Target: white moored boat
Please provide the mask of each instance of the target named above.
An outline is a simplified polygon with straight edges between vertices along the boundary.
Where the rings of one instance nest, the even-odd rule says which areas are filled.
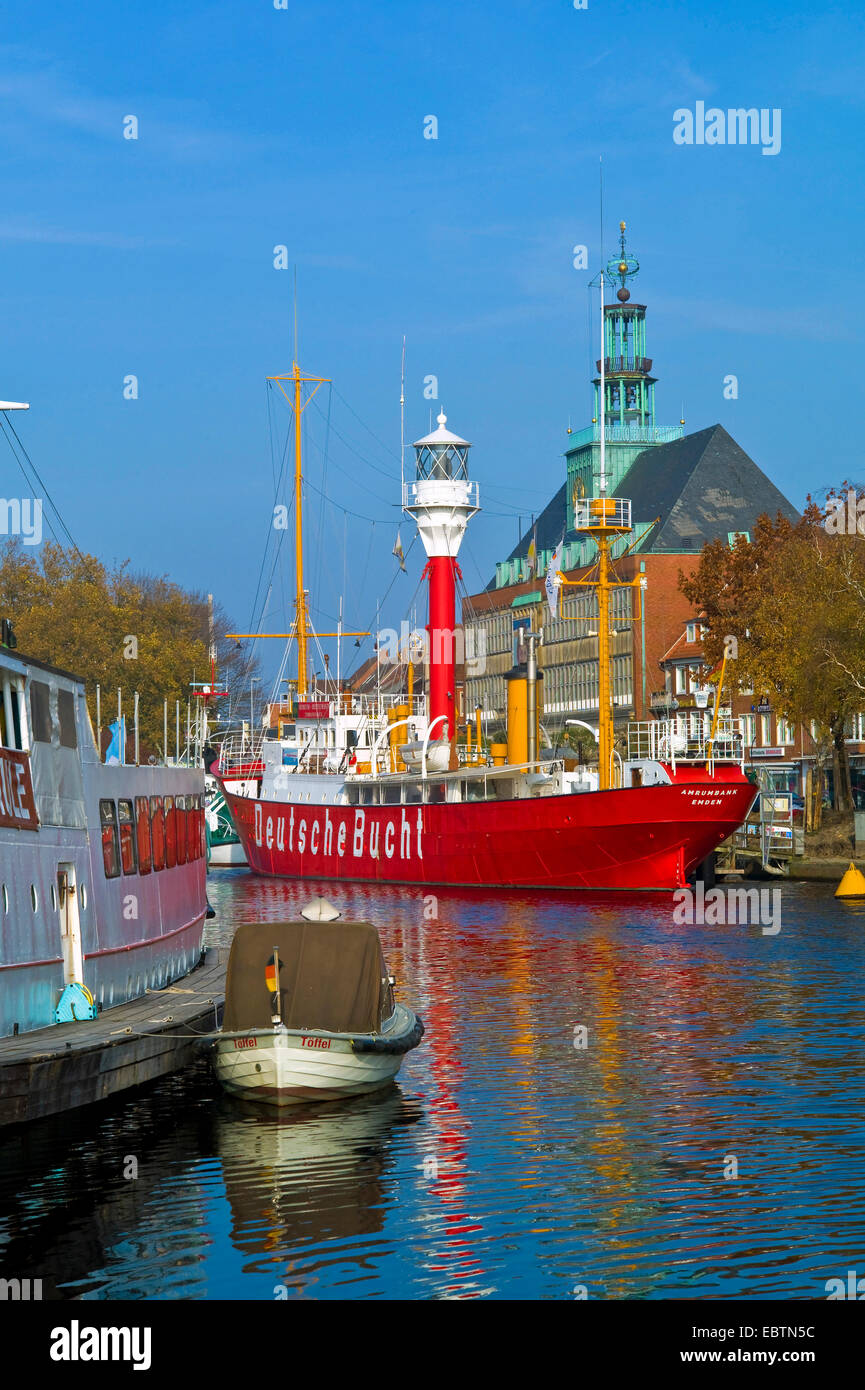
[[[278,1105],[338,1099],[375,1091],[389,1084],[399,1071],[404,1055],[420,1043],[424,1025],[409,1008],[396,1003],[376,927],[369,923],[340,921],[334,908],[319,899],[304,910],[302,922],[240,924],[233,939],[228,967],[223,1029],[212,1037],[215,1072],[227,1090],[237,1095]]]

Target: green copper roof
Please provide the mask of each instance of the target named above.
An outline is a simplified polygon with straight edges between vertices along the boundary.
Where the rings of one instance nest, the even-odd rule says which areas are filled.
[[[513,608],[541,602],[543,595],[539,592],[516,596],[512,601],[511,606]]]

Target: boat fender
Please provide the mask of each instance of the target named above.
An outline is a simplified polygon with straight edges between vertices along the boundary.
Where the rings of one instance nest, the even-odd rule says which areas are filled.
[[[98,1009],[88,988],[82,984],[73,982],[66,985],[55,1008],[54,1017],[56,1023],[90,1020],[96,1018]]]
[[[420,1018],[416,1018],[414,1026],[409,1032],[393,1040],[382,1037],[373,1038],[369,1037],[352,1038],[351,1043],[353,1051],[357,1053],[374,1053],[388,1055],[401,1055],[411,1050],[419,1044],[425,1032],[424,1026]]]

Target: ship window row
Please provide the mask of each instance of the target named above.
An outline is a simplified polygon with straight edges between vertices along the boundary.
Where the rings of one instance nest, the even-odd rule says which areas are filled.
[[[593,592],[569,593],[566,589],[560,600],[560,612],[553,618],[545,608],[538,618],[542,620],[544,645],[573,640],[585,634],[586,626],[596,632],[598,615],[597,597]],[[503,612],[484,619],[470,616],[466,626],[466,652],[468,657],[498,654],[509,650],[512,646],[515,615],[514,610],[508,609]],[[633,620],[632,590],[623,586],[612,589],[610,605],[611,626],[625,629]]]
[[[100,799],[100,815],[103,861],[106,878],[158,872],[197,860],[206,856],[206,837],[203,794],[173,796],[159,796],[113,799]]]
[[[8,915],[10,911],[10,899],[7,885],[3,883],[0,887],[0,899],[3,915]],[[32,910],[35,915],[38,911],[40,903],[38,891],[35,884],[30,883],[30,901]],[[52,883],[49,888],[49,894],[51,911],[58,912],[58,898],[56,886]],[[82,911],[87,909],[87,893],[86,886],[83,882],[80,886],[80,901]]]

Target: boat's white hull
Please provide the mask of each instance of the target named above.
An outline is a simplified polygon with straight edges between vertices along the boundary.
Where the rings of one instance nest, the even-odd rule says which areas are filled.
[[[401,1054],[354,1052],[350,1043],[340,1039],[322,1036],[259,1032],[254,1035],[220,1037],[215,1044],[214,1066],[218,1079],[229,1092],[250,1099],[277,1105],[288,1105],[344,1098],[371,1092],[388,1085],[398,1073],[403,1059]]]
[[[211,844],[209,863],[209,867],[220,867],[241,866],[247,863],[246,855],[241,842],[237,840],[220,844]]]

